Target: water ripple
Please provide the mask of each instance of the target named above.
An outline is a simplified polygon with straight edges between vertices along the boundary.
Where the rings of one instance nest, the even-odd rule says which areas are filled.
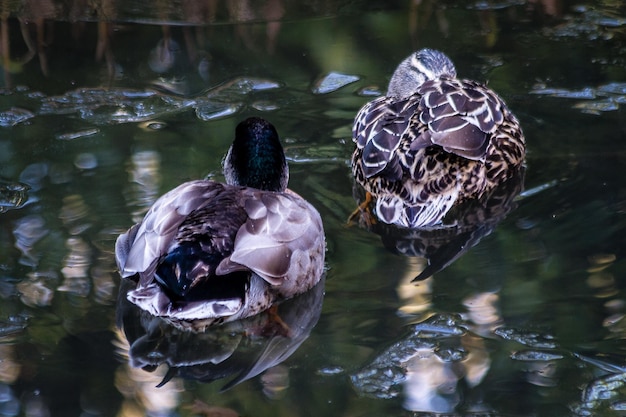
[[[515,341],[523,345],[534,348],[545,349],[553,349],[558,346],[552,335],[543,335],[536,332],[520,329],[510,328],[505,326],[495,329],[494,333],[506,340]]]
[[[298,163],[313,163],[334,162],[344,163],[346,158],[345,153],[345,148],[339,144],[329,144],[331,145],[315,146],[291,146],[286,149],[286,156],[289,162]]]
[[[604,112],[615,111],[619,109],[619,105],[626,102],[626,83],[620,83],[616,82],[593,87],[588,87],[578,90],[573,90],[561,88],[554,88],[548,87],[544,84],[538,84],[529,92],[530,94],[547,96],[562,99],[585,100],[572,104],[573,108],[579,110],[583,113],[598,115]]]
[[[572,90],[560,88],[548,88],[544,86],[540,85],[530,91],[530,94],[543,95],[554,97],[562,98],[583,99],[596,99],[596,94],[593,88],[584,88],[581,90]]]
[[[101,131],[98,129],[87,129],[83,130],[74,132],[69,132],[61,134],[56,135],[57,140],[62,140],[67,141],[95,135]]]
[[[209,98],[237,96],[246,95],[255,92],[274,90],[282,88],[282,84],[276,81],[268,79],[253,77],[237,77],[209,90],[206,95]]]
[[[63,224],[68,230],[71,235],[80,235],[84,230],[88,229],[91,225],[87,220],[89,213],[89,209],[85,203],[81,195],[77,194],[65,196],[63,199],[63,204],[59,214],[59,218]]]
[[[278,110],[280,108],[279,105],[271,101],[263,100],[259,101],[257,101],[251,104],[254,109],[265,112]]]
[[[98,126],[131,123],[140,123],[145,128],[146,124],[156,119],[193,109],[200,120],[206,121],[224,118],[239,113],[246,105],[260,111],[274,111],[281,107],[280,101],[266,95],[270,92],[284,88],[281,82],[265,78],[244,76],[234,78],[208,90],[203,94],[190,98],[181,97],[182,92],[175,93],[172,88],[164,88],[160,84],[155,88],[138,89],[118,88],[79,88],[54,96],[30,92],[26,95],[38,109],[35,113],[15,108],[0,113],[0,126],[13,126],[35,116],[44,115],[53,115],[58,116],[75,115],[81,119]],[[313,89],[314,94],[326,94],[358,80],[357,76],[347,75],[333,72],[321,78]],[[71,132],[60,133],[55,136],[59,140],[68,141],[98,134],[100,130],[95,128]],[[264,96],[258,97],[261,92]]]
[[[619,103],[612,99],[604,99],[606,100],[601,100],[589,102],[582,102],[574,104],[573,108],[581,110],[584,113],[596,115],[600,115],[601,113],[611,111],[615,111],[619,109]]]
[[[622,96],[626,96],[626,83],[616,82],[612,82],[614,83],[605,84],[598,87],[597,90],[602,93],[619,95]]]
[[[25,109],[17,108],[14,107],[8,110],[0,112],[0,127],[11,127],[23,122],[34,117],[34,113]]]
[[[161,156],[157,151],[151,150],[135,151],[131,158],[129,169],[129,188],[126,193],[127,197],[127,203],[132,208],[132,214],[133,222],[140,222],[148,209],[159,196],[159,187],[161,183]]]
[[[564,355],[560,354],[541,351],[531,350],[523,350],[521,351],[514,352],[511,356],[512,359],[520,361],[540,361],[544,362],[558,360],[563,359]]]
[[[49,233],[45,220],[40,215],[29,215],[17,220],[13,232],[15,240],[15,247],[21,252],[22,256],[19,261],[21,264],[34,267],[38,264],[39,254],[35,252],[34,247],[37,242],[38,242]]]
[[[29,185],[19,182],[12,182],[0,180],[0,213],[3,213],[9,210],[18,209],[27,204],[29,200],[28,195],[28,191],[31,189]]]
[[[384,93],[379,87],[375,86],[367,86],[358,90],[357,93],[358,96],[367,97],[377,97],[383,95]]]
[[[20,295],[21,300],[25,305],[33,307],[39,306],[40,307],[51,305],[54,297],[54,289],[57,278],[56,274],[52,272],[34,272],[29,274],[27,279],[17,284],[17,288]]]
[[[313,85],[311,90],[313,94],[327,94],[336,91],[345,86],[357,81],[361,78],[354,75],[344,74],[336,72],[331,72],[319,78]]]
[[[244,107],[243,103],[227,103],[207,101],[205,102],[199,102],[195,109],[196,115],[200,120],[205,121],[215,120],[231,116],[239,112]]]
[[[252,77],[237,77],[208,91],[204,97],[197,98],[194,106],[197,117],[201,120],[206,121],[219,119],[231,116],[238,113],[243,109],[250,99],[244,97],[257,92],[263,92],[280,89],[283,85],[279,82],[268,79]],[[278,104],[268,100],[257,101],[248,104],[252,107],[261,111],[271,111],[279,108]]]
[[[590,416],[597,415],[599,410],[608,406],[611,409],[617,411],[622,410],[624,406],[624,401],[620,401],[626,382],[626,373],[620,373],[618,374],[611,374],[600,377],[594,380],[584,388],[581,403],[574,405],[573,410],[578,416]]]
[[[520,5],[524,5],[526,2],[522,0],[506,0],[501,2],[483,1],[478,1],[468,6],[468,9],[481,10],[499,10],[511,7]]]
[[[17,315],[13,315],[5,319],[0,322],[0,337],[4,338],[10,335],[15,335],[13,334],[19,333],[27,327],[27,318],[24,316]]]
[[[112,89],[94,88],[83,88],[71,91],[62,95],[42,98],[40,113],[46,115],[78,114],[82,119],[97,125],[101,125],[142,122],[183,111],[195,105],[195,101],[166,95],[149,90]]]
[[[91,284],[88,278],[91,257],[92,253],[91,248],[81,237],[71,237],[66,240],[66,246],[69,251],[64,260],[64,265],[61,271],[64,278],[62,285],[57,288],[58,291],[68,292],[85,298],[89,293],[91,288]]]
[[[48,163],[34,163],[29,165],[20,173],[19,180],[24,183],[28,184],[32,190],[36,191],[42,188],[42,183],[44,179],[49,173],[49,168]]]
[[[590,40],[607,40],[613,38],[614,34],[613,30],[626,25],[626,19],[620,16],[613,16],[607,13],[584,6],[578,8],[579,15],[573,16],[564,23],[549,29],[545,30],[547,34],[557,38],[576,38],[585,37]]]
[[[84,152],[79,154],[75,156],[74,165],[79,169],[86,170],[95,169],[98,165],[98,161],[96,157],[93,153],[88,152]]]

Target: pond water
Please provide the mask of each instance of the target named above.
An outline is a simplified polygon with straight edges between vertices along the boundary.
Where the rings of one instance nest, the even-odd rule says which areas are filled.
[[[626,9],[621,1],[397,1],[375,6],[367,2],[269,0],[254,6],[245,1],[113,2],[22,1],[3,2],[0,34],[3,63],[0,113],[0,415],[51,416],[61,415],[354,416],[626,416],[626,188],[624,173],[626,165]],[[235,124],[252,114],[270,119],[283,139],[291,170],[290,186],[320,210],[328,245],[326,280],[311,292],[280,306],[285,322],[297,330],[290,338],[251,334],[266,316],[198,336],[178,331],[134,312],[118,295],[120,284],[112,251],[116,237],[141,217],[158,196],[186,180],[211,176],[221,180],[221,159],[232,139]],[[461,240],[432,233],[398,236],[345,223],[356,204],[349,165],[352,121],[360,106],[384,89],[395,66],[411,52],[424,46],[443,50],[452,58],[461,77],[484,81],[504,98],[523,126],[528,146],[524,191],[513,190],[507,205]],[[453,254],[437,252],[429,261],[445,260],[429,279],[410,283],[429,263],[414,252],[449,242]]]

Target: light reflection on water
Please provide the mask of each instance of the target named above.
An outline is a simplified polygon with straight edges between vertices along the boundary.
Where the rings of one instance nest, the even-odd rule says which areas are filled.
[[[132,213],[132,218],[133,224],[140,222],[147,211],[160,195],[159,191],[161,182],[160,172],[161,162],[160,154],[152,150],[146,150],[133,153],[129,170],[130,179],[129,180],[130,184],[128,192],[127,203],[128,207],[135,207]]]
[[[39,256],[36,252],[35,245],[38,242],[49,233],[48,229],[45,226],[45,220],[40,216],[32,215],[20,219],[16,224],[13,234],[15,238],[15,247],[21,252],[20,263],[27,266],[36,267],[38,263]]]
[[[624,56],[619,41],[624,37],[623,7],[601,2],[572,8],[558,1],[474,3],[426,1],[375,6],[386,10],[371,12],[365,3],[270,2],[258,9],[245,2],[180,2],[138,13],[142,2],[126,2],[113,11],[111,3],[77,16],[117,16],[116,23],[63,20],[5,19],[4,87],[0,102],[0,173],[3,189],[0,231],[0,415],[223,413],[227,415],[478,415],[616,415],[624,405],[624,226],[623,146]],[[319,323],[284,362],[221,394],[223,383],[205,384],[175,377],[158,389],[168,370],[164,364],[150,372],[130,367],[126,339],[114,325],[119,282],[112,254],[115,237],[139,219],[160,194],[183,181],[216,172],[239,119],[258,113],[274,122],[282,136],[291,168],[291,187],[312,202],[323,215],[328,243],[328,276]],[[449,261],[417,284],[410,282],[429,266],[428,255],[441,246],[441,235],[395,236],[344,224],[355,205],[349,169],[351,119],[362,104],[381,92],[399,59],[421,46],[438,47],[453,57],[460,74],[484,81],[505,98],[524,126],[529,148],[524,192],[498,215],[475,214],[476,223],[497,218],[457,252],[446,252]],[[209,22],[260,22],[241,24],[168,26],[167,22]],[[38,15],[51,17],[62,8],[45,8]],[[135,19],[159,24],[132,25]],[[37,15],[28,1],[30,18]]]

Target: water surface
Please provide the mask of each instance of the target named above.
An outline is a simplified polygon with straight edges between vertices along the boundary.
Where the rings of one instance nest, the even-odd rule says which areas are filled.
[[[259,5],[236,2],[101,3],[5,2],[1,24],[3,62],[0,129],[0,414],[5,415],[284,415],[339,416],[422,415],[623,416],[626,405],[624,358],[626,190],[624,186],[626,74],[624,5],[612,1],[393,2],[377,7],[365,2],[269,2]],[[161,326],[118,303],[119,280],[112,249],[117,235],[138,220],[159,195],[184,181],[209,176],[221,179],[220,164],[238,121],[257,114],[274,123],[284,141],[291,168],[290,186],[316,206],[324,219],[328,246],[325,287],[282,308],[301,331],[287,342],[279,337],[241,338],[240,328],[194,337]],[[485,82],[502,96],[521,122],[529,145],[523,191],[457,260],[424,281],[410,283],[428,264],[424,258],[407,255],[408,243],[345,222],[356,205],[349,165],[351,120],[362,105],[384,89],[395,66],[413,50],[423,47],[440,48],[453,59],[461,76]],[[282,353],[264,369],[252,367],[270,344]],[[244,381],[220,392],[239,373]],[[223,370],[206,364],[230,358]],[[441,237],[420,235],[420,243]],[[125,333],[116,323],[126,320]]]

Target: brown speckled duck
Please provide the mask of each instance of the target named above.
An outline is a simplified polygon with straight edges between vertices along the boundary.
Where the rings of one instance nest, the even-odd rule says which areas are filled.
[[[377,218],[382,222],[410,228],[427,227],[439,223],[453,206],[467,199],[479,198],[516,173],[524,163],[525,151],[525,140],[518,121],[500,97],[484,85],[471,80],[457,79],[454,65],[446,55],[437,50],[423,49],[412,54],[399,64],[390,81],[386,95],[367,103],[356,116],[353,128],[353,140],[357,146],[352,156],[352,169],[355,179],[367,192],[366,206],[373,198]]]
[[[224,160],[225,184],[209,180],[198,180],[185,183],[170,191],[157,200],[141,222],[119,237],[116,243],[116,257],[121,277],[137,279],[137,286],[127,293],[127,298],[142,309],[184,327],[195,329],[252,316],[270,307],[274,303],[307,291],[319,281],[324,268],[325,242],[322,222],[318,211],[300,196],[287,188],[288,166],[275,127],[262,118],[250,118],[237,125],[234,141]]]

